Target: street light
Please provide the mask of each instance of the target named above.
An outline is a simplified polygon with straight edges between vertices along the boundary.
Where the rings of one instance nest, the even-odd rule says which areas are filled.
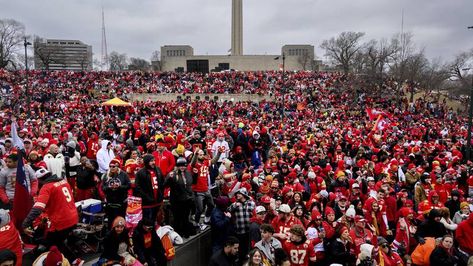
[[[25,57],[25,71],[26,81],[25,85],[26,97],[26,106],[25,111],[27,111],[27,116],[29,116],[28,113],[30,112],[28,112],[30,104],[30,97],[28,83],[28,64],[27,51],[27,47],[28,45],[32,45],[29,41],[28,43],[26,36],[24,39]]]
[[[284,100],[285,94],[285,87],[284,89],[285,81],[285,54],[283,51],[282,55],[282,62],[283,60],[282,69],[282,73],[283,85],[281,89],[282,99],[282,117],[284,120],[285,112],[285,98]],[[273,59],[275,60],[279,60],[281,57],[279,56]]]

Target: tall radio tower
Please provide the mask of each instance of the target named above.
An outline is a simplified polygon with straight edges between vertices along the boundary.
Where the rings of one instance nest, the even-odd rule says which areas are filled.
[[[104,70],[108,70],[108,53],[107,48],[106,33],[105,29],[104,10],[102,5],[102,30],[101,49],[101,61],[102,69]]]

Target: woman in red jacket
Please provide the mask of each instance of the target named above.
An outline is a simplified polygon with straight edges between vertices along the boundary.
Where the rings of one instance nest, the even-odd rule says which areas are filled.
[[[385,221],[383,220],[383,216],[378,203],[377,201],[373,201],[372,204],[367,206],[367,210],[365,214],[365,218],[367,222],[367,223],[370,227],[372,226],[374,230],[373,230],[375,235],[380,236],[386,237],[387,235],[387,227]]]

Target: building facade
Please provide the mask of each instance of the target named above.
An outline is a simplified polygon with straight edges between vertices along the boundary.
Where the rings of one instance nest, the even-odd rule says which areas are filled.
[[[33,45],[34,51],[34,59],[35,69],[60,70],[70,70],[75,71],[88,70],[92,70],[92,46],[84,43],[78,40],[41,39],[40,38],[36,38]]]
[[[314,49],[314,45],[286,45],[282,47],[281,55],[241,55],[237,56],[231,55],[194,55],[192,46],[186,45],[168,45],[161,47],[161,69],[164,71],[172,71],[205,72],[230,70],[232,69],[240,71],[257,71],[280,70],[284,69],[289,71],[298,70],[316,70]],[[284,54],[284,64],[283,63],[283,56]]]

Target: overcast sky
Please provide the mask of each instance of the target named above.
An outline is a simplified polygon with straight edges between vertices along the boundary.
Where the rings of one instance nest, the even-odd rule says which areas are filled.
[[[284,44],[313,44],[318,57],[324,59],[323,51],[319,47],[321,42],[344,31],[359,31],[367,33],[363,40],[387,38],[401,31],[401,15],[404,8],[404,31],[412,31],[417,47],[425,47],[428,58],[440,57],[444,60],[450,60],[457,52],[473,48],[473,30],[466,30],[467,26],[473,26],[473,0],[262,0],[243,0],[243,48],[245,54],[280,54],[281,48]],[[231,0],[56,0],[0,0],[0,18],[12,18],[25,24],[28,34],[49,38],[78,39],[93,46],[94,56],[100,57],[101,49],[101,3],[104,7],[108,51],[118,51],[132,57],[150,58],[153,51],[166,44],[188,44],[194,47],[194,54],[226,54],[230,46],[231,14]]]

